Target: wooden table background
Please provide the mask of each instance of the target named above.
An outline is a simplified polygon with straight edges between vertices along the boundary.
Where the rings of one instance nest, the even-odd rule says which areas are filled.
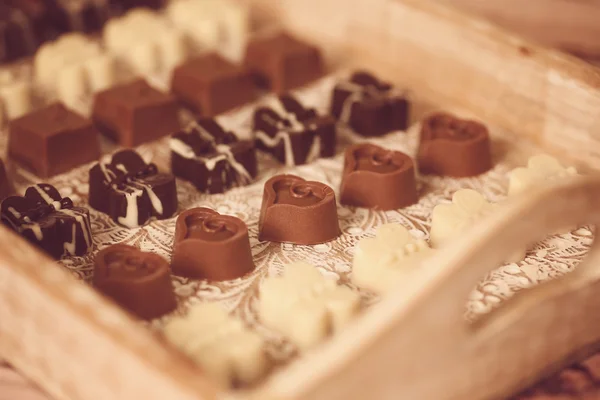
[[[439,0],[490,20],[503,27],[539,43],[558,48],[578,56],[590,62],[600,65],[600,0]],[[564,370],[516,398],[523,399],[600,399],[600,354]],[[9,367],[0,362],[0,400],[48,400],[42,393]]]

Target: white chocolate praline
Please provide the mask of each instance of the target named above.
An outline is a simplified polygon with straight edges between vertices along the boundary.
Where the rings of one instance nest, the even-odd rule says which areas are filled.
[[[61,36],[55,41],[44,44],[35,55],[34,62],[35,78],[43,87],[55,91],[62,102],[73,107],[80,97],[97,90],[111,86],[115,81],[115,65],[103,51],[97,43],[78,33],[70,33]]]
[[[388,291],[396,285],[407,272],[419,266],[425,258],[429,257],[433,251],[424,240],[413,238],[405,227],[398,224],[385,224],[378,228],[375,237],[363,239],[356,244],[353,262],[352,280],[357,286],[371,290],[377,293],[383,293]]]
[[[438,204],[433,210],[432,215],[430,235],[430,243],[432,247],[437,248],[444,244],[487,215],[493,213],[499,205],[490,203],[477,191],[470,189],[460,189],[453,194],[452,200],[452,204]]]
[[[180,29],[198,45],[204,48],[217,50],[225,57],[233,61],[241,61],[249,35],[249,8],[230,0],[182,0],[170,3],[166,13],[176,26]]]
[[[317,344],[330,334],[340,330],[358,311],[360,307],[360,296],[347,287],[341,286],[334,281],[323,277],[315,267],[307,263],[299,262],[286,266],[282,276],[268,278],[260,285],[258,310],[261,321],[264,325],[284,335],[301,350],[307,349]]]
[[[264,351],[264,343],[260,336],[246,328],[241,321],[228,315],[226,311],[216,304],[212,303],[202,303],[192,307],[187,316],[174,318],[165,325],[164,330],[165,337],[183,352],[196,362],[210,375],[224,385],[230,385],[236,382],[250,384],[262,377],[268,368],[269,364]]]
[[[111,20],[105,27],[103,33],[104,42],[109,51],[125,61],[138,73],[147,74],[171,68],[185,59],[187,52],[183,35],[169,25],[165,19],[155,12],[142,8],[138,8],[131,11],[122,17]]]
[[[558,160],[548,155],[543,154],[530,157],[528,163],[527,167],[520,167],[513,170],[509,173],[509,185],[508,194],[511,196],[525,192],[531,188],[541,186],[550,182],[571,177],[577,175],[577,170],[573,167],[565,167],[560,164]]]

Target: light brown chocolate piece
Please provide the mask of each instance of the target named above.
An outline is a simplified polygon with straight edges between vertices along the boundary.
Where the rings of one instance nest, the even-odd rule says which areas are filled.
[[[437,113],[428,117],[422,122],[421,135],[417,158],[420,173],[456,177],[468,177],[482,174],[491,168],[492,164],[489,134],[487,127],[479,122],[460,119],[450,114],[444,113]]]
[[[197,279],[206,279],[212,281],[221,281],[239,278],[254,269],[247,227],[243,221],[233,216],[222,215],[211,209],[202,207],[190,209],[184,212],[177,217],[173,249],[172,269],[174,274]]]
[[[286,242],[305,245],[317,244],[331,241],[340,235],[335,194],[332,188],[320,182],[308,181],[293,175],[277,175],[265,182],[262,206],[259,221],[259,240],[263,241]]]
[[[346,149],[344,167],[340,193],[341,198],[340,202],[347,205],[385,210],[399,209],[413,204],[418,201],[414,164],[411,158],[402,152],[389,150],[372,144],[356,144]]]
[[[159,317],[175,309],[176,305],[176,300],[170,274],[169,264],[165,259],[156,254],[143,252],[135,247],[117,243],[102,250],[96,255],[94,269],[93,284],[98,290],[128,311],[143,319],[151,319]]]

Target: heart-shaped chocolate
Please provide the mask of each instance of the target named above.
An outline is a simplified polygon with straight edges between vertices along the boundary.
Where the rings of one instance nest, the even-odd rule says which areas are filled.
[[[402,152],[389,150],[372,144],[356,144],[346,149],[344,167],[341,186],[341,203],[354,206],[387,210],[402,208],[417,202],[418,198],[415,176],[414,164],[411,158]]]
[[[177,304],[170,275],[170,270],[168,262],[160,256],[152,253],[143,252],[135,247],[122,244],[116,244],[103,249],[96,255],[94,269],[93,284],[98,290],[128,311],[142,319],[151,319],[159,317],[175,309]]]
[[[307,181],[297,176],[291,175],[279,175],[271,178],[265,184],[259,223],[259,241],[287,242],[306,245],[323,243],[334,239],[340,234],[334,190],[321,182]]]
[[[422,125],[417,160],[419,165],[419,169],[422,173],[458,177],[466,177],[478,175],[487,171],[492,167],[489,133],[486,126],[476,121],[463,120],[446,113],[436,113],[423,120]]]
[[[334,89],[331,104],[331,114],[359,134],[365,136],[379,136],[391,131],[406,129],[408,121],[409,105],[407,100],[387,82],[382,81],[367,71],[357,71],[347,80],[338,82]]]
[[[126,149],[113,154],[109,162],[101,161],[91,168],[89,174],[89,202],[92,207],[107,214],[116,222],[126,227],[131,228],[142,225],[153,217],[161,219],[167,218],[174,214],[178,206],[175,177],[171,174],[160,173],[155,164],[146,164],[139,154],[132,150]]]
[[[52,185],[41,183],[28,188],[24,196],[11,196],[3,199],[0,209],[0,215],[3,223],[7,225],[56,259],[62,256],[84,255],[93,246],[91,228],[88,209],[81,207],[74,207],[73,203],[69,197],[63,198]]]
[[[254,269],[247,227],[243,221],[235,217],[221,214],[211,209],[202,207],[186,210],[177,217],[173,249],[172,269],[174,274],[187,277],[215,281],[229,280],[239,278]]]

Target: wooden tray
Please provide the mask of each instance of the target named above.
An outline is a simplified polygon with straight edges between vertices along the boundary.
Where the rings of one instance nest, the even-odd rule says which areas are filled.
[[[232,392],[216,386],[187,361],[116,308],[9,231],[0,228],[0,354],[58,399],[181,399],[216,398],[265,399],[340,398],[479,399],[500,397],[533,382],[537,377],[588,350],[600,341],[600,310],[598,252],[592,248],[586,262],[568,276],[524,292],[476,324],[468,325],[463,318],[465,298],[481,277],[501,263],[503,255],[560,228],[600,222],[600,209],[595,205],[600,194],[600,178],[592,175],[600,165],[600,76],[597,70],[562,54],[534,46],[472,18],[424,0],[306,0],[250,1],[261,18],[280,21],[285,27],[323,47],[333,67],[368,64],[375,71],[437,106],[464,109],[489,123],[517,133],[519,140],[536,142],[543,149],[590,171],[590,176],[513,201],[498,214],[480,224],[454,246],[439,252],[391,296],[362,314],[350,327],[251,390]]]

